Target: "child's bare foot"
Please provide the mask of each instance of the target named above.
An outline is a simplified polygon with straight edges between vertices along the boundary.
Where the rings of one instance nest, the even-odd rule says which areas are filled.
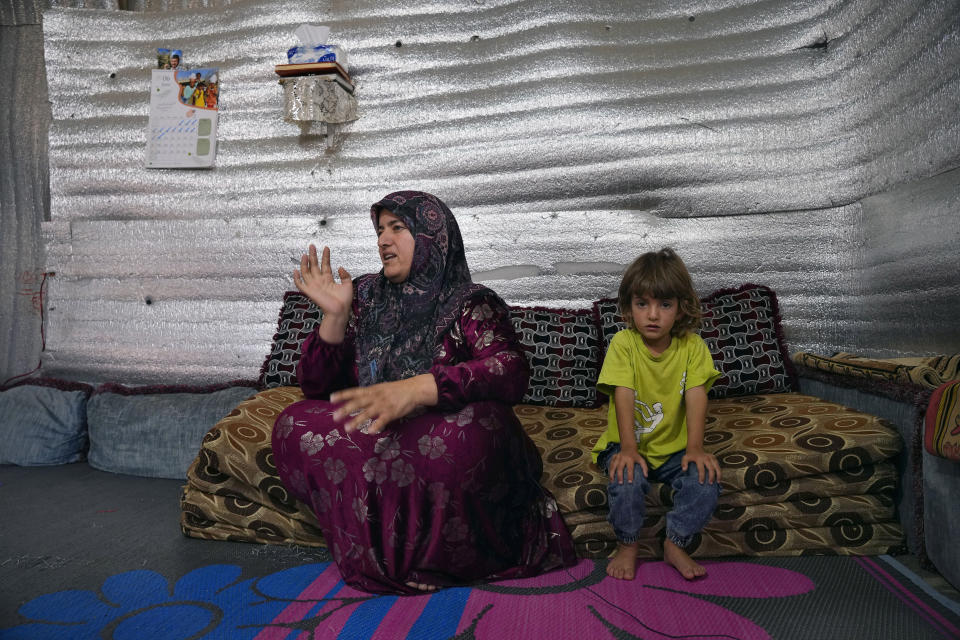
[[[613,557],[611,557],[606,568],[606,572],[610,577],[623,580],[633,580],[636,572],[636,562],[638,554],[638,543],[626,544],[622,543],[618,543],[618,548]]]
[[[664,560],[678,571],[686,580],[693,580],[699,577],[706,575],[706,569],[701,565],[696,562],[687,554],[685,550],[678,546],[669,539],[665,539],[664,544]]]

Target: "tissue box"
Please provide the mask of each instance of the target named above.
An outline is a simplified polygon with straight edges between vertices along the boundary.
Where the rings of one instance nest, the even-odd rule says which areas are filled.
[[[346,68],[346,56],[339,46],[330,44],[332,45],[300,46],[296,46],[289,49],[287,53],[288,63],[293,64],[309,64],[321,62],[337,62]]]

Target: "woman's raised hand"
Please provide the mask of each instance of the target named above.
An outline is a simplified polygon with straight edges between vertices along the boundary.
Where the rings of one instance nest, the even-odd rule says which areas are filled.
[[[294,284],[302,293],[310,298],[323,312],[323,319],[321,323],[321,335],[330,342],[339,342],[343,337],[353,298],[353,289],[350,274],[342,267],[338,267],[339,283],[334,280],[328,247],[323,247],[322,259],[318,262],[316,247],[311,243],[307,254],[301,255],[300,268],[293,271]],[[325,328],[333,330],[325,332]]]

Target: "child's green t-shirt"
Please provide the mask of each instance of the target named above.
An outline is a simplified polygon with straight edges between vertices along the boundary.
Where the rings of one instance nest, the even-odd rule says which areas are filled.
[[[669,347],[660,356],[653,356],[643,341],[641,334],[633,329],[625,329],[614,335],[604,359],[597,385],[599,391],[609,396],[608,427],[592,450],[592,456],[595,463],[598,454],[606,449],[608,443],[620,441],[613,395],[616,387],[628,387],[635,391],[634,427],[639,453],[644,456],[650,468],[657,468],[673,454],[687,447],[686,410],[684,396],[685,389],[703,385],[707,391],[720,374],[714,367],[711,355],[702,338],[695,333],[673,338]]]

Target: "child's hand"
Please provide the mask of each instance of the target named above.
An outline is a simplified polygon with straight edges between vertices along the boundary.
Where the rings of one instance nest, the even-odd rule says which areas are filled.
[[[608,466],[610,480],[623,484],[624,482],[633,483],[634,477],[634,469],[636,464],[640,465],[644,477],[648,476],[648,468],[644,457],[635,450],[630,451],[626,451],[621,450],[612,457]]]
[[[714,455],[706,452],[701,448],[688,448],[681,461],[682,471],[686,471],[690,462],[696,463],[699,477],[699,483],[703,484],[706,477],[711,485],[722,477],[719,463]]]

